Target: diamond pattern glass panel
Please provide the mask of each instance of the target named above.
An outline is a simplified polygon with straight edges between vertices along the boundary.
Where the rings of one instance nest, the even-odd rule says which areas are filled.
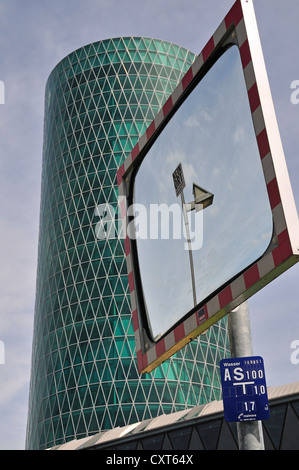
[[[147,38],[126,37],[102,41],[83,47],[64,58],[51,73],[46,89],[41,206],[34,334],[26,448],[31,449],[43,449],[105,430],[218,399],[220,395],[218,363],[226,352],[227,344],[226,322],[221,322],[198,341],[194,341],[151,374],[140,376],[137,371],[123,239],[98,239],[95,230],[98,220],[95,209],[99,204],[106,203],[116,206],[118,195],[115,173],[196,57],[193,53],[169,42]]]

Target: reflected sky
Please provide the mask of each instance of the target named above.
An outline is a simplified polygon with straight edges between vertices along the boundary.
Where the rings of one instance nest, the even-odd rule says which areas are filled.
[[[146,208],[147,220],[136,211],[135,216],[136,226],[144,227],[137,238],[137,247],[143,291],[153,337],[163,334],[194,306],[190,269],[189,254],[186,248],[186,237],[181,198],[176,196],[172,174],[181,162],[186,184],[183,195],[187,204],[194,200],[192,189],[194,183],[214,194],[213,204],[199,212],[189,211],[188,216],[191,234],[197,303],[201,302],[209,295],[261,256],[269,245],[272,233],[272,218],[252,122],[238,48],[234,45],[221,57],[180,108],[156,141],[143,161],[136,177],[134,191],[134,203]],[[165,232],[156,237],[158,222],[156,211],[164,203],[164,216],[160,214],[160,229],[169,228],[169,237]]]

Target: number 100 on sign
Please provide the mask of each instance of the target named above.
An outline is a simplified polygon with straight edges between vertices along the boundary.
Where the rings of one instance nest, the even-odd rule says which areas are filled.
[[[256,420],[263,420],[269,418],[269,408],[266,383],[264,366],[262,357],[257,356],[252,357],[247,357],[227,359],[220,361],[220,367],[223,397],[224,415],[226,421],[234,422]]]

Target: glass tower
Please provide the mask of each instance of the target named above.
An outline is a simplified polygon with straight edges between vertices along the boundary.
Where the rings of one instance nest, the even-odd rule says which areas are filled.
[[[128,155],[195,58],[194,54],[181,47],[165,41],[139,37],[126,37],[106,40],[85,46],[67,56],[52,71],[46,86],[43,161],[39,244],[32,363],[26,443],[26,449],[43,449],[105,430],[220,399],[219,361],[227,351],[226,322],[220,322],[198,341],[194,341],[150,374],[139,376],[136,364],[134,335],[130,311],[130,304],[123,239],[99,240],[95,228],[99,220],[96,207],[102,203],[116,204],[118,196],[116,177],[117,169]]]

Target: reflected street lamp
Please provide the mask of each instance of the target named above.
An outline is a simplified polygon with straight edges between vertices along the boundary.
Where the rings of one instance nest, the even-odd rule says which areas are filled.
[[[204,209],[212,204],[213,202],[214,195],[194,183],[193,184],[193,190],[194,200],[186,205],[183,191],[186,185],[183,170],[181,162],[172,174],[176,193],[176,197],[181,196],[182,207],[187,238],[189,255],[192,285],[194,305],[197,306],[195,281],[193,260],[191,240],[187,212],[194,210],[197,212]]]

